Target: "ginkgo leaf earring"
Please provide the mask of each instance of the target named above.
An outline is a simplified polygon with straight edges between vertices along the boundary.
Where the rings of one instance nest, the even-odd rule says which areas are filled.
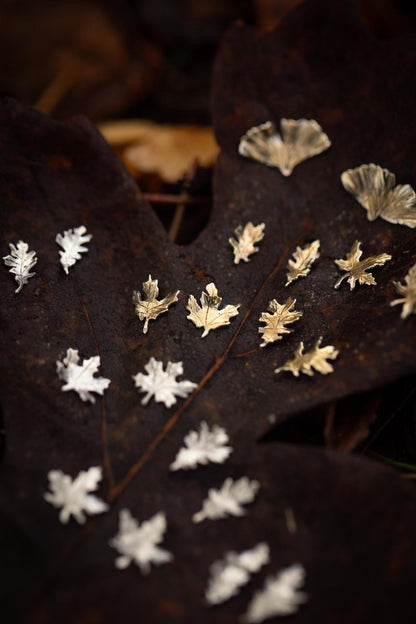
[[[416,195],[414,190],[409,184],[396,186],[396,176],[388,170],[372,163],[362,165],[354,169],[349,169],[342,173],[341,181],[345,189],[366,209],[368,220],[373,221],[379,216],[390,223],[404,225],[412,228],[416,227]]]
[[[239,146],[239,153],[243,156],[250,158],[271,167],[278,167],[283,176],[289,176],[296,165],[307,159],[319,154],[330,147],[331,142],[318,123],[314,120],[300,119],[296,120],[282,118],[281,123],[281,134],[278,133],[273,123],[269,121],[252,128],[241,138]]]
[[[81,253],[85,253],[89,251],[87,247],[84,246],[84,243],[89,242],[93,236],[86,233],[87,231],[84,225],[76,228],[67,230],[63,234],[57,234],[55,240],[58,245],[62,247],[63,251],[59,251],[60,261],[67,275],[69,272],[69,268],[75,264],[77,260],[81,259]]]
[[[149,320],[155,320],[159,315],[168,311],[170,305],[171,305],[178,300],[179,289],[174,293],[169,294],[161,300],[157,299],[159,293],[158,280],[152,280],[151,275],[149,275],[148,281],[142,284],[145,297],[144,300],[139,291],[133,291],[133,295],[132,300],[135,305],[135,312],[141,321],[146,320],[143,329],[143,333],[147,334]]]
[[[10,254],[3,257],[4,262],[6,266],[10,266],[9,272],[15,275],[15,279],[18,283],[18,287],[15,291],[17,294],[22,289],[23,285],[27,284],[29,279],[35,275],[35,272],[29,272],[37,263],[36,251],[29,251],[29,245],[20,240],[16,245],[9,243],[10,250]]]

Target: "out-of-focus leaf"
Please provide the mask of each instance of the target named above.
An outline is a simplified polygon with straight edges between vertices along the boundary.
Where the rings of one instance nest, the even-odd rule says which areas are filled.
[[[164,182],[175,183],[187,173],[195,161],[202,167],[210,167],[214,164],[219,149],[211,128],[193,125],[161,125],[145,120],[127,120],[108,122],[100,125],[99,129],[111,146],[121,151],[121,158],[131,173],[136,177],[150,173],[158,173]]]

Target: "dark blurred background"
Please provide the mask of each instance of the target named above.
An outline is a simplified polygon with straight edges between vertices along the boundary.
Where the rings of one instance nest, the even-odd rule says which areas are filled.
[[[210,123],[210,81],[212,65],[222,34],[234,20],[242,20],[262,30],[273,29],[286,13],[303,0],[121,0],[59,1],[55,0],[3,0],[0,7],[0,95],[9,95],[61,119],[82,112],[96,122],[111,117],[143,117],[165,122]],[[378,37],[392,37],[405,32],[414,25],[416,9],[400,0],[353,0],[368,28]]]

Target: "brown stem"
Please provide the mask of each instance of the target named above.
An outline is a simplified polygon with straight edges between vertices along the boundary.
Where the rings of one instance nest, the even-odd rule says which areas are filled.
[[[109,490],[113,489],[115,483],[108,451],[107,442],[107,431],[106,408],[106,403],[105,396],[103,396],[101,402],[101,441],[103,457],[103,462],[104,470],[108,484]],[[94,342],[97,355],[101,358],[100,349],[93,325],[88,311],[85,300],[81,292],[75,275],[72,272],[73,283],[84,312],[90,332]]]
[[[67,62],[60,68],[54,78],[42,93],[34,105],[34,108],[45,114],[51,114],[60,102],[76,83],[78,76],[78,71],[74,63]]]
[[[181,204],[206,204],[210,202],[210,198],[199,197],[195,197],[189,196],[185,193],[178,195],[139,192],[139,198],[144,199],[151,203],[160,204],[172,204],[176,205]]]
[[[201,380],[194,391],[179,408],[175,411],[162,429],[157,435],[143,454],[130,469],[120,482],[110,490],[108,498],[109,502],[111,503],[120,496],[134,478],[148,461],[167,434],[173,427],[184,412],[207,383],[223,365],[227,358],[236,340],[252,311],[257,300],[261,295],[266,285],[280,269],[289,249],[286,247],[283,252],[276,265],[260,287],[222,355],[218,357],[213,365]]]

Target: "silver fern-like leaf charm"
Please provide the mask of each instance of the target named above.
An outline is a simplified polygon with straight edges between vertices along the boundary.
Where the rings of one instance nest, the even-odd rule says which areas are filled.
[[[309,158],[319,154],[330,147],[331,142],[318,123],[314,120],[300,119],[296,120],[282,118],[281,123],[281,135],[277,131],[275,125],[270,121],[252,128],[241,138],[239,146],[239,153],[243,156],[247,157],[272,167],[278,167],[283,176],[289,176],[296,165]]]
[[[81,253],[85,253],[89,251],[89,249],[83,245],[91,240],[92,235],[86,233],[87,231],[84,225],[76,228],[67,230],[62,234],[57,234],[55,240],[58,245],[62,247],[63,251],[59,251],[60,261],[67,275],[69,272],[69,268],[75,264],[77,260],[81,259]]]
[[[247,613],[243,616],[242,621],[248,624],[256,624],[274,616],[285,616],[293,614],[297,612],[301,604],[305,603],[308,599],[307,594],[298,590],[304,585],[305,575],[305,571],[302,565],[297,563],[283,570],[275,576],[267,578],[263,589],[255,593],[248,607]]]
[[[13,273],[18,284],[18,288],[14,291],[17,293],[20,292],[24,285],[27,284],[29,279],[35,275],[35,272],[29,272],[37,263],[36,251],[29,251],[29,247],[28,244],[20,240],[16,245],[9,243],[10,251],[11,253],[3,258],[5,265],[11,267],[8,272]]]
[[[200,425],[199,433],[196,431],[190,431],[184,439],[185,446],[180,449],[174,461],[170,466],[170,470],[174,471],[182,469],[191,469],[196,468],[198,464],[204,465],[210,462],[217,463],[223,463],[229,456],[232,451],[231,447],[226,445],[229,439],[225,429],[215,424],[211,431],[204,420]]]
[[[205,596],[207,604],[214,605],[222,603],[239,593],[240,588],[245,585],[250,581],[252,574],[257,572],[270,561],[270,551],[269,546],[265,543],[259,543],[254,548],[240,553],[228,552],[223,559],[215,562],[210,567],[210,577],[206,591]]]
[[[219,490],[211,489],[208,492],[208,497],[204,500],[202,510],[194,514],[192,519],[194,523],[198,523],[206,519],[216,519],[223,518],[229,515],[240,516],[244,515],[245,511],[242,505],[253,502],[260,486],[259,482],[254,480],[250,481],[247,477],[243,477],[235,481],[231,478],[227,478]]]
[[[396,176],[388,170],[372,163],[362,165],[354,169],[349,169],[342,173],[341,181],[345,189],[366,209],[368,221],[372,221],[379,217],[391,223],[403,225],[412,228],[416,227],[416,195],[414,190],[409,184],[403,185],[396,185]]]

